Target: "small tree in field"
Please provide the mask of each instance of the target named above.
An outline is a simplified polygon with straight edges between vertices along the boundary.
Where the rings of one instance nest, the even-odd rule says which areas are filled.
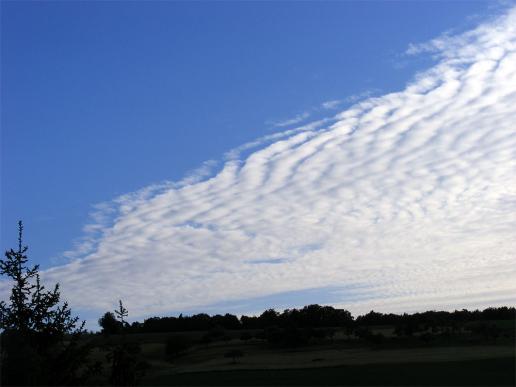
[[[128,311],[123,305],[122,301],[120,299],[119,302],[119,309],[115,310],[116,317],[120,322],[123,328],[124,327],[127,325],[127,323],[125,320],[126,317],[128,317]]]
[[[139,345],[135,343],[129,343],[126,341],[125,332],[123,329],[127,324],[124,318],[128,317],[128,311],[123,305],[121,299],[119,302],[119,308],[115,312],[120,327],[122,327],[122,342],[114,346],[108,354],[107,358],[111,363],[111,367],[110,384],[117,386],[132,386],[136,384],[139,378],[143,376],[148,365],[146,362],[140,360],[140,355],[141,349]]]
[[[40,284],[39,265],[28,266],[27,247],[23,245],[23,225],[21,220],[18,224],[18,250],[11,249],[5,252],[5,259],[0,259],[0,274],[7,276],[12,284],[9,302],[0,301],[1,359],[1,385],[69,385],[82,383],[93,372],[98,369],[98,365],[90,364],[87,360],[90,348],[79,343],[79,338],[84,331],[78,317],[73,317],[67,303],[60,303],[59,283],[50,291]]]

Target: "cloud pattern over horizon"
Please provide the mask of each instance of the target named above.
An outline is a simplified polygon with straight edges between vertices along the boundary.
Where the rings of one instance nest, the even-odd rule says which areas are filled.
[[[120,297],[135,317],[206,308],[212,305],[311,289],[332,288],[333,303],[360,313],[368,310],[405,311],[461,306],[468,307],[516,303],[516,10],[512,10],[461,35],[439,38],[421,45],[412,45],[406,54],[432,53],[438,62],[428,70],[418,74],[405,90],[367,99],[332,117],[259,140],[231,152],[219,170],[209,175],[210,161],[196,175],[178,183],[166,183],[146,188],[99,207],[85,239],[69,263],[45,271],[45,281],[61,282],[63,294],[75,308],[94,311],[110,310]]]

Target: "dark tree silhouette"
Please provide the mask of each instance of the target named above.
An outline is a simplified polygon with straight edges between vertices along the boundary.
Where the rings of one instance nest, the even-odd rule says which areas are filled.
[[[122,323],[116,319],[115,315],[111,312],[106,312],[98,321],[99,324],[102,329],[102,333],[107,334],[116,334],[121,332],[123,327]]]
[[[140,377],[143,376],[148,365],[146,362],[140,360],[140,356],[141,349],[139,345],[134,343],[127,343],[125,335],[125,330],[122,330],[123,335],[121,343],[114,346],[107,356],[107,360],[111,362],[111,373],[109,382],[113,385],[118,386],[131,386],[135,385]],[[115,312],[117,316],[118,322],[124,329],[127,324],[124,318],[128,317],[128,311],[123,305],[121,299],[119,302],[119,308]]]
[[[83,383],[100,365],[87,362],[90,349],[89,345],[81,344],[79,339],[84,332],[84,322],[79,324],[79,317],[73,317],[67,302],[60,303],[59,283],[52,290],[48,290],[40,283],[39,265],[28,266],[27,247],[23,245],[23,225],[21,220],[18,224],[18,250],[11,249],[5,252],[5,259],[0,260],[0,273],[11,279],[12,285],[9,302],[0,301],[1,359],[1,385],[71,385]]]
[[[279,324],[279,318],[280,314],[276,311],[273,309],[268,309],[263,312],[259,317],[260,323],[261,323],[263,327],[269,327],[274,326]]]
[[[118,319],[124,328],[127,323],[124,319],[126,317],[128,317],[128,311],[123,305],[122,301],[120,299],[119,302],[119,309],[114,311],[117,316],[117,320]]]

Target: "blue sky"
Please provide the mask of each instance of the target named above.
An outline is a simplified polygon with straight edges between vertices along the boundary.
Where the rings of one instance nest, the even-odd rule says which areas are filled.
[[[409,43],[425,41],[451,28],[463,28],[471,23],[468,18],[486,11],[487,4],[482,2],[416,3],[405,2],[327,3],[249,3],[231,2],[123,3],[3,2],[2,11],[2,246],[9,246],[16,236],[15,223],[19,218],[25,221],[33,258],[46,267],[79,237],[92,205],[164,180],[176,180],[208,159],[218,159],[229,149],[273,131],[272,122],[287,120],[326,101],[344,98],[370,90],[395,90],[401,87],[421,64],[421,60],[401,58]]]
[[[255,139],[324,119],[334,124],[336,114],[362,100],[404,90],[418,72],[435,66],[442,58],[420,45],[440,36],[459,36],[504,11],[494,3],[472,2],[72,2],[2,2],[1,109],[2,182],[1,232],[3,249],[14,245],[17,219],[23,219],[32,260],[48,270],[67,263],[70,255],[79,260],[100,252],[99,248],[124,220],[123,204],[133,209],[155,199],[156,192],[142,195],[140,190],[159,183],[179,181],[208,160],[215,160],[210,177],[225,170],[225,153]],[[297,245],[286,251],[262,251],[245,260],[292,262],[307,256],[309,248]],[[123,196],[107,224],[89,216],[99,203],[112,210],[112,200]],[[79,243],[85,239],[84,226],[94,223],[102,235],[82,251]],[[202,242],[187,242],[199,249],[196,254],[210,254],[209,237]],[[196,217],[186,218],[184,226],[198,231],[204,223]],[[291,288],[277,288],[278,295],[301,289],[302,275]],[[307,289],[333,287],[333,282],[307,283]],[[140,204],[125,203],[126,195],[135,192]],[[271,297],[257,291],[240,298]],[[145,310],[138,306],[140,315],[163,310],[158,307]],[[259,150],[240,154],[241,163]],[[221,303],[226,295],[222,292],[211,304]],[[205,227],[213,231],[223,227],[215,223]],[[280,142],[268,140],[267,145],[281,147]],[[197,267],[195,262],[186,261],[183,267]],[[192,300],[192,309],[203,306],[196,300]],[[117,288],[114,301],[125,292]],[[306,246],[323,244],[317,239]],[[295,142],[296,133],[285,136]],[[186,303],[170,309],[188,308]],[[238,194],[225,200],[240,200]],[[146,240],[161,240],[155,234]],[[170,188],[159,186],[160,194]],[[249,206],[259,206],[261,202],[253,201]],[[191,182],[192,190],[201,187]],[[237,290],[230,297],[238,299]]]

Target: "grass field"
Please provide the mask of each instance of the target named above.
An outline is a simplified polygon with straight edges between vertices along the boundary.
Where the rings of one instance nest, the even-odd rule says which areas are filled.
[[[515,386],[515,380],[514,367],[515,357],[476,360],[418,363],[402,363],[351,365],[336,367],[327,367],[295,369],[245,370],[200,372],[194,373],[168,373],[149,375],[141,384],[156,385],[172,385],[199,386],[203,385],[232,386],[313,385],[321,385],[334,386],[338,385],[359,386],[371,385],[382,386]]]
[[[153,362],[153,368],[163,368],[172,369],[176,372],[198,372],[218,370],[261,369],[310,368],[346,365],[357,365],[379,363],[399,363],[474,360],[510,357],[514,357],[514,349],[510,346],[475,346],[418,348],[404,349],[340,348],[336,345],[330,346],[317,346],[295,350],[279,349],[273,349],[260,345],[253,346],[249,344],[245,346],[237,344],[228,343],[224,345],[214,345],[191,351],[190,353],[171,362],[163,361],[160,345],[147,345],[143,348],[145,357]],[[241,349],[245,355],[235,363],[223,356],[230,349]]]
[[[188,338],[192,344],[179,356],[172,357],[166,353],[166,340],[179,333],[153,333],[122,336],[96,337],[98,346],[94,356],[100,360],[105,359],[106,352],[102,350],[103,346],[123,341],[138,343],[141,349],[141,356],[150,366],[140,384],[145,385],[240,385],[257,386],[286,385],[411,386],[515,386],[515,351],[513,335],[492,340],[458,333],[453,338],[424,342],[417,336],[409,338],[396,338],[391,335],[392,327],[377,327],[374,332],[382,332],[387,339],[378,344],[356,339],[339,332],[332,338],[292,348],[272,345],[261,339],[240,340],[242,331],[227,331],[224,339],[207,343],[200,340],[205,332],[184,332],[178,334]],[[225,356],[230,350],[239,350],[244,355],[235,360]],[[103,374],[98,380],[99,384],[107,377]]]

